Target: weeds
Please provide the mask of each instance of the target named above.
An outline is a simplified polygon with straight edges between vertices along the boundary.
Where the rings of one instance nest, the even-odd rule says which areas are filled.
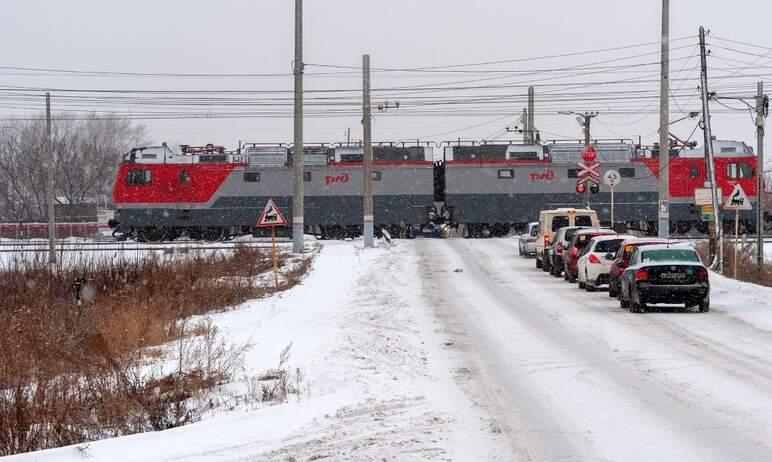
[[[755,245],[751,244],[743,246],[738,245],[737,250],[737,280],[753,283],[769,287],[772,287],[772,266],[769,262],[765,261],[761,268],[757,267],[756,260]],[[724,243],[723,275],[730,277],[734,276],[734,242],[727,240]],[[701,257],[703,262],[710,262],[708,244],[704,242],[697,245],[697,250]]]
[[[258,249],[237,247],[231,254],[191,253],[171,259],[157,256],[131,260],[88,258],[51,268],[41,259],[15,260],[0,267],[0,397],[0,456],[85,442],[103,438],[182,425],[199,419],[202,413],[214,406],[209,392],[232,379],[236,371],[243,370],[242,357],[248,345],[228,345],[210,321],[191,322],[193,316],[224,310],[248,299],[258,298],[296,285],[309,266],[310,260],[293,261],[288,255],[281,255],[282,280],[278,290],[263,276],[272,269],[271,253]],[[284,400],[294,391],[290,376],[284,370],[265,392],[274,401]],[[289,347],[280,358],[278,371],[283,371],[289,358]],[[303,378],[298,370],[293,376],[299,385]],[[80,289],[74,284],[79,277]]]

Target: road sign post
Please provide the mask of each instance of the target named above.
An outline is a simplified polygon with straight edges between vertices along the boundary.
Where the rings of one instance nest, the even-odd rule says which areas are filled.
[[[723,206],[725,210],[735,210],[735,236],[734,243],[733,266],[733,276],[736,280],[737,274],[737,262],[739,226],[739,210],[752,210],[753,208],[749,199],[740,184],[736,184],[734,189],[727,199]]]
[[[275,204],[272,199],[269,199],[263,211],[260,216],[256,225],[258,227],[270,227],[272,231],[272,257],[275,287],[275,288],[279,288],[276,248],[275,231],[276,226],[286,226],[287,222],[279,208]]]
[[[612,230],[614,227],[614,193],[615,187],[621,183],[621,174],[616,170],[611,169],[605,172],[604,177],[604,183],[610,188],[611,198],[610,221]]]

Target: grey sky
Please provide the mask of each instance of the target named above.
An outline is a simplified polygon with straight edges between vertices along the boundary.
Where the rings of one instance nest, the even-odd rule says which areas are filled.
[[[580,2],[564,0],[534,2],[435,0],[305,0],[305,61],[309,63],[360,66],[362,53],[371,53],[373,68],[425,67],[533,57],[659,41],[660,1],[601,0]],[[158,73],[290,73],[293,42],[293,1],[60,1],[2,1],[4,26],[0,31],[0,66]],[[772,47],[766,26],[772,14],[772,3],[753,0],[726,2],[698,0],[672,0],[671,38],[692,37],[675,43],[671,76],[697,78],[695,48],[698,25],[704,25],[719,37]],[[404,108],[375,116],[374,140],[388,140],[433,135],[432,140],[487,137],[516,122],[523,103],[486,105],[482,114],[414,116],[405,91],[389,92]],[[47,88],[176,90],[183,89],[291,90],[292,76],[240,78],[145,78],[105,76],[21,75],[19,71],[0,70],[0,85]],[[557,115],[555,109],[577,110],[594,109],[601,111],[593,130],[593,137],[643,136],[654,142],[658,115],[633,114],[635,108],[655,110],[657,102],[646,99],[587,104],[565,100],[544,104],[539,101],[546,88],[535,83],[537,95],[537,127],[545,131],[543,138],[581,135],[574,118]],[[197,144],[211,141],[234,148],[239,139],[254,141],[290,141],[293,133],[291,117],[235,119],[144,120],[154,140]],[[528,70],[573,66],[658,51],[658,44],[634,49],[540,61],[517,62],[469,69]],[[735,65],[740,74],[772,74],[758,67],[772,64],[772,51],[737,45],[737,50],[754,52],[762,57],[714,49],[723,62],[711,58],[710,65],[725,69],[712,75],[727,75]],[[342,141],[346,128],[351,126],[353,139],[361,136],[360,117],[353,113],[341,118],[307,118],[305,139],[309,141]],[[373,87],[380,88],[487,78],[487,74],[429,74],[382,72],[373,74]],[[714,131],[718,137],[754,142],[754,130],[748,112],[721,113],[715,105]],[[357,73],[307,77],[306,89],[360,89],[361,78]],[[6,100],[0,102],[1,116],[36,115],[36,101]],[[502,90],[520,98],[526,90],[519,88],[443,93],[443,97],[502,95]],[[696,90],[696,81],[679,84],[685,110],[699,110],[699,101],[684,92]],[[657,82],[601,88],[594,91],[635,89],[657,92]],[[598,82],[614,74],[597,74],[556,80],[563,83]],[[695,126],[694,120],[676,124],[673,132],[686,138]],[[146,109],[129,101],[113,110],[138,115]],[[717,85],[753,84],[758,78],[739,79],[735,76],[717,81]],[[105,105],[90,105],[88,99],[68,108],[105,110]],[[306,70],[310,74],[342,70],[309,66]],[[604,106],[610,110],[624,107],[628,113],[604,115]],[[54,110],[62,109],[61,100],[54,91]],[[522,81],[526,77],[508,78],[491,83]],[[635,62],[658,61],[654,55]],[[352,93],[349,104],[361,95]],[[644,68],[657,73],[657,65]],[[750,69],[738,61],[755,64]]]

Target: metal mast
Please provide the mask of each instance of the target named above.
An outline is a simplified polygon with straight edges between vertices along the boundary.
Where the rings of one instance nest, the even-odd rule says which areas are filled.
[[[364,230],[364,248],[373,248],[374,223],[371,167],[372,159],[371,112],[370,89],[370,56],[366,53],[363,57],[363,120],[362,118],[364,144],[363,148],[364,180],[363,188],[364,194],[364,211],[363,216]]]
[[[669,0],[662,0],[661,61],[660,106],[659,151],[658,211],[658,237],[663,238],[669,238],[669,167],[670,157],[669,124]]]
[[[700,26],[699,31],[699,37],[701,61],[701,91],[703,115],[704,135],[704,145],[706,160],[706,165],[712,198],[713,212],[713,229],[709,230],[710,238],[711,268],[721,273],[723,269],[722,229],[719,216],[719,205],[716,190],[715,171],[709,105],[709,95],[707,83],[707,67],[705,37],[705,32],[704,27]],[[718,236],[718,246],[716,242]]]
[[[295,0],[295,55],[293,68],[294,80],[294,132],[293,155],[294,184],[293,199],[293,250],[297,253],[303,252],[304,228],[304,158],[303,135],[303,54],[302,19],[302,0]]]

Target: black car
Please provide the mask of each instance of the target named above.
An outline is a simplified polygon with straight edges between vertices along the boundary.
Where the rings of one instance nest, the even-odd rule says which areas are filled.
[[[621,308],[629,308],[631,312],[645,312],[648,303],[683,304],[687,307],[698,306],[700,312],[709,312],[709,284],[707,268],[702,264],[696,251],[688,247],[657,244],[638,247],[632,253],[628,266],[621,276],[619,300]]]
[[[563,270],[563,254],[567,249],[573,237],[577,230],[587,228],[584,226],[567,226],[559,229],[555,234],[553,242],[549,248],[549,273],[556,277],[561,277]]]

